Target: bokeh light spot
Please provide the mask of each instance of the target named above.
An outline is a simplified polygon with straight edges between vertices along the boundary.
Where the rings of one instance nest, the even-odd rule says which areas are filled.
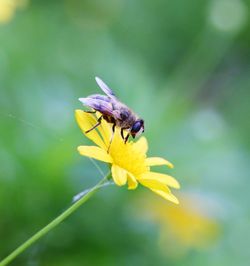
[[[245,24],[247,19],[247,8],[242,0],[215,0],[210,3],[211,4],[209,12],[209,19],[211,24],[218,30],[226,32],[237,32],[241,30]]]

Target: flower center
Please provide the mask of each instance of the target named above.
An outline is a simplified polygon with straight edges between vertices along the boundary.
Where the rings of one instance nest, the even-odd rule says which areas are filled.
[[[113,140],[110,147],[110,154],[113,159],[115,164],[126,170],[132,174],[136,177],[137,177],[143,173],[149,171],[149,168],[145,163],[146,154],[137,149],[133,142],[129,142],[125,144],[120,135],[120,132],[116,132]]]

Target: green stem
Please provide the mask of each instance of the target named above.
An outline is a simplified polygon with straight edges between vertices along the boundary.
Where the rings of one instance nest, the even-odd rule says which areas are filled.
[[[61,223],[63,221],[74,212],[84,203],[97,191],[101,188],[104,183],[108,180],[110,173],[106,176],[92,188],[86,192],[86,194],[82,196],[79,200],[74,203],[65,211],[46,226],[39,231],[30,238],[20,246],[16,249],[4,259],[0,262],[0,266],[4,266],[8,264],[19,255],[38,240],[45,235],[51,230]]]

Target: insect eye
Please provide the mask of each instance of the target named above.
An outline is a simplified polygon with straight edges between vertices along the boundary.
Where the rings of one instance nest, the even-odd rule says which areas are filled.
[[[131,131],[131,132],[135,133],[139,132],[141,128],[143,125],[143,121],[141,120],[137,121],[133,124]]]

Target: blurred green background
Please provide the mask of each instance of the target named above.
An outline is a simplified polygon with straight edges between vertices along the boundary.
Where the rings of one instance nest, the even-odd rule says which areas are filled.
[[[145,135],[149,142],[149,154],[165,157],[175,164],[175,169],[170,171],[162,167],[161,171],[172,174],[181,182],[181,190],[175,193],[181,200],[180,206],[176,206],[161,199],[143,187],[133,191],[113,186],[104,188],[67,220],[15,260],[11,265],[204,265],[250,265],[250,229],[249,193],[250,179],[249,173],[250,153],[250,41],[249,0],[186,0],[164,1],[81,0],[48,1],[0,0],[0,260],[25,240],[67,208],[75,194],[95,184],[101,177],[94,164],[77,153],[76,146],[89,143],[79,130],[74,119],[74,110],[82,107],[77,98],[100,92],[93,78],[98,75],[112,88],[120,98],[144,118],[146,125]],[[105,172],[105,165],[98,163]]]

